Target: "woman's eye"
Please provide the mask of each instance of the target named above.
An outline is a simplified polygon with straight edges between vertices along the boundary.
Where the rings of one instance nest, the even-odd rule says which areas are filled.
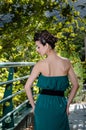
[[[40,49],[40,47],[38,46],[36,46],[36,49]]]
[[[37,46],[36,48],[39,49],[41,47]]]

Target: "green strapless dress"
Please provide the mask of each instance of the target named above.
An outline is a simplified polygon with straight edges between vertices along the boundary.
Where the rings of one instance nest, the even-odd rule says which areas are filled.
[[[36,104],[34,112],[34,130],[70,130],[69,126],[68,117],[66,113],[66,109],[67,101],[65,97],[57,96],[53,96],[49,95],[39,94]],[[42,89],[59,90],[65,91],[68,88],[69,84],[68,76],[45,76],[41,74],[40,75],[38,79],[37,86]]]

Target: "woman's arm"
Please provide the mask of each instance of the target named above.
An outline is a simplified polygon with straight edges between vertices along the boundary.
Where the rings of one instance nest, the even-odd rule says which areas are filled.
[[[72,87],[71,91],[69,95],[67,106],[67,115],[69,112],[69,107],[73,100],[73,99],[75,96],[79,86],[77,77],[75,73],[71,64],[70,62],[70,68],[68,72],[68,74],[70,81],[72,85]]]
[[[28,98],[33,109],[33,111],[35,106],[34,103],[33,96],[31,90],[32,85],[34,81],[38,76],[40,72],[39,67],[40,69],[40,66],[38,62],[34,67],[29,78],[28,79],[25,85],[25,90]]]

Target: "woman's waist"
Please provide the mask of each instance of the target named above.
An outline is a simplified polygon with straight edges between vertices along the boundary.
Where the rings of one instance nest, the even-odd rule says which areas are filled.
[[[40,94],[45,95],[58,96],[64,97],[64,91],[62,90],[58,90],[46,89],[41,89]]]

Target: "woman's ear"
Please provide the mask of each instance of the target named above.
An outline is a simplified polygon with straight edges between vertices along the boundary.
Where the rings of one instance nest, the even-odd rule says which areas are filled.
[[[47,42],[46,45],[47,49],[49,46],[49,44]]]
[[[47,49],[49,49],[50,51],[51,47],[47,42],[46,45]]]

